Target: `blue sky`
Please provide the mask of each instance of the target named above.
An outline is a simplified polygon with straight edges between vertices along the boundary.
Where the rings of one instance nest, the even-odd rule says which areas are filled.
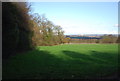
[[[78,34],[117,34],[118,32],[118,3],[116,2],[31,2],[32,6],[31,6],[33,14],[34,13],[45,14],[46,17],[55,24],[61,26],[65,32],[65,35]]]

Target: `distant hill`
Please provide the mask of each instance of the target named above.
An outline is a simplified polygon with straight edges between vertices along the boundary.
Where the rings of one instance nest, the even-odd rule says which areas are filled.
[[[65,36],[70,38],[73,39],[101,39],[101,37],[95,37],[83,36]]]
[[[79,34],[77,35],[65,35],[68,36],[100,36],[109,35],[118,36],[118,34]]]
[[[101,35],[102,36],[107,35],[119,36],[116,34],[85,34],[83,35],[66,35],[66,37],[68,37],[72,39],[102,39]]]

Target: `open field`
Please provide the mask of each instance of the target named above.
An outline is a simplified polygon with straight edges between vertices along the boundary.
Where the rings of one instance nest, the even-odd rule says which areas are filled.
[[[3,65],[3,79],[15,78],[17,79],[21,78],[22,79],[47,79],[45,78],[52,79],[71,79],[82,78],[80,79],[89,78],[100,78],[111,77],[115,75],[116,75],[117,71],[118,63],[117,65],[118,57],[118,45],[116,44],[71,44],[69,45],[65,44],[67,45],[49,46],[42,46],[36,47],[36,50],[31,51],[13,56],[9,59],[8,60],[4,60]]]

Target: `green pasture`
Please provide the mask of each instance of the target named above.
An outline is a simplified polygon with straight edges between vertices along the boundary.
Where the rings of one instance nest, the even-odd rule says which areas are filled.
[[[11,58],[3,61],[3,67],[2,65],[3,73],[3,79],[83,79],[88,78],[86,79],[93,78],[101,78],[111,77],[115,75],[116,75],[118,66],[118,45],[116,44],[67,44],[65,45],[47,46],[37,46],[35,50],[24,53],[21,53],[14,56],[11,56]]]

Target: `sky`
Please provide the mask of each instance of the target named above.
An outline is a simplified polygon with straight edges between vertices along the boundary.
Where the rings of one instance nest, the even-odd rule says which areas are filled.
[[[31,2],[32,13],[39,13],[40,15],[45,14],[46,18],[51,21],[56,25],[60,25],[65,32],[65,35],[82,34],[117,34],[118,32],[118,3],[116,2]]]

